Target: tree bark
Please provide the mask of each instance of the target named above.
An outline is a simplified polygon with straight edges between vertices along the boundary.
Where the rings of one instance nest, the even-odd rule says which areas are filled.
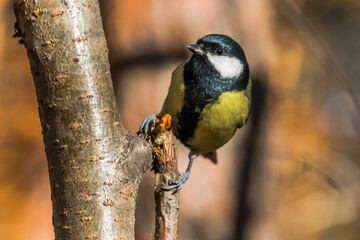
[[[108,59],[108,52],[97,0],[15,0],[14,4],[18,33],[27,50],[35,85],[49,171],[53,208],[53,222],[56,239],[119,239],[126,240],[134,239],[135,203],[138,185],[144,172],[148,169],[151,163],[151,149],[147,143],[124,129],[116,106]]]

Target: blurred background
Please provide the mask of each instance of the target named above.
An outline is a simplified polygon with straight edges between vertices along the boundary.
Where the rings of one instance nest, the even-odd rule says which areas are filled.
[[[233,139],[219,151],[219,161],[217,165],[200,158],[195,162],[190,179],[181,192],[179,239],[194,240],[356,240],[360,239],[360,103],[359,99],[360,81],[360,2],[356,0],[251,0],[197,0],[108,0],[100,2],[117,100],[125,127],[134,133],[146,115],[159,112],[167,92],[172,71],[178,64],[190,56],[185,46],[210,33],[223,33],[237,40],[244,48],[249,62],[253,84],[253,108],[247,125],[237,133]],[[25,48],[12,38],[15,20],[11,0],[1,0],[0,5],[0,240],[29,240],[54,239],[51,215],[50,188],[34,87]],[[153,175],[149,172],[142,181],[137,207],[136,240],[153,239],[154,221]],[[186,168],[188,150],[176,141],[179,152],[179,167],[182,172]]]

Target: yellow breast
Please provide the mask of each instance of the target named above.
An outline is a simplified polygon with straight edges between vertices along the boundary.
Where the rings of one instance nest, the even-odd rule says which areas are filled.
[[[201,152],[211,152],[221,147],[232,138],[237,128],[244,125],[250,109],[250,98],[248,95],[251,90],[251,83],[249,80],[249,85],[246,91],[234,91],[222,93],[217,101],[213,104],[208,104],[202,112],[201,116],[194,134],[194,138],[187,142],[191,146],[197,149]]]

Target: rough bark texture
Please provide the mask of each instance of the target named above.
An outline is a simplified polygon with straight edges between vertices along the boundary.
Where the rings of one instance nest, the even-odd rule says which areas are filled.
[[[155,201],[156,207],[155,236],[155,240],[176,240],[178,231],[179,200],[180,198],[179,192],[175,193],[172,191],[164,191],[156,186],[168,186],[170,182],[175,182],[179,176],[178,168],[177,151],[173,146],[170,133],[166,131],[166,137],[164,143],[161,147],[154,148],[154,160],[156,164],[155,171]]]
[[[14,5],[18,31],[27,50],[36,89],[50,178],[53,208],[53,221],[56,239],[134,239],[134,217],[137,188],[143,172],[151,165],[151,151],[147,144],[139,138],[125,131],[116,107],[108,59],[108,52],[97,0],[15,0]]]

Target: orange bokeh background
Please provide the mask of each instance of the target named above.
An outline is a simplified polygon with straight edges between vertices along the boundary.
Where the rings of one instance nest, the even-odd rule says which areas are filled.
[[[193,1],[155,0],[107,0],[100,3],[118,105],[125,127],[134,133],[143,119],[149,114],[158,112],[166,95],[172,70],[190,55],[185,46],[210,33],[224,33],[236,39],[245,49],[254,83],[254,104],[248,124],[225,146],[219,150],[219,163],[215,165],[200,158],[195,161],[191,176],[181,193],[179,239],[194,240],[244,239],[259,240],[360,240],[360,103],[359,99],[360,81],[360,3],[356,0],[335,0],[323,1],[301,0],[229,0],[225,1],[205,0]],[[25,48],[13,37],[15,20],[11,0],[2,0],[0,7],[0,239],[8,240],[27,239],[32,240],[53,239],[49,180],[34,87]],[[140,187],[136,219],[136,239],[152,239],[154,224],[153,174],[147,173]],[[179,152],[179,166],[182,171],[186,168],[188,150],[176,141]]]

